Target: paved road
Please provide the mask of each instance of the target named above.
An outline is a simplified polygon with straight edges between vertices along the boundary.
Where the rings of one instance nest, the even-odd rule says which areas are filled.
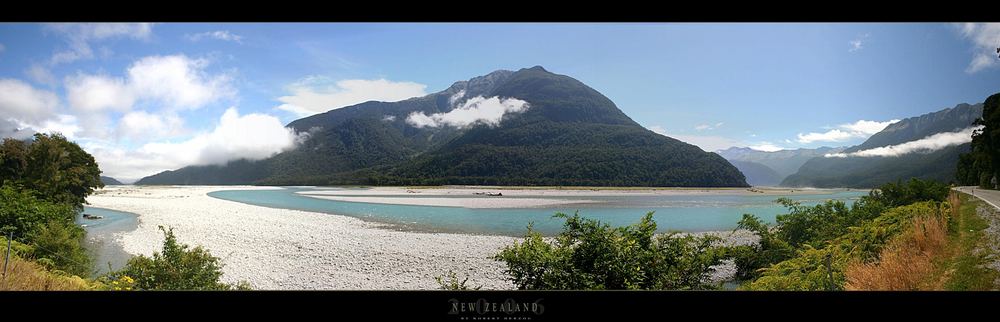
[[[960,186],[953,189],[969,194],[973,194],[983,200],[990,204],[995,208],[1000,209],[999,204],[1000,206],[1000,191],[996,190],[987,190],[972,186]]]

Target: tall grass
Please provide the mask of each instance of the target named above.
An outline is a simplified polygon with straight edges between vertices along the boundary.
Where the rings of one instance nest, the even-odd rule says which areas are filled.
[[[849,290],[941,290],[945,281],[936,271],[935,261],[948,255],[948,219],[944,216],[932,215],[914,217],[911,222],[912,226],[894,239],[882,249],[877,262],[851,262],[845,270],[846,282],[845,288]],[[954,213],[958,207],[952,207]]]
[[[86,290],[91,289],[89,283],[79,277],[70,275],[64,275],[46,270],[44,267],[38,264],[12,255],[8,264],[6,276],[0,283],[0,291],[36,291],[59,290]],[[0,269],[2,269],[3,258],[0,257]],[[0,256],[4,256],[2,250],[0,250]]]

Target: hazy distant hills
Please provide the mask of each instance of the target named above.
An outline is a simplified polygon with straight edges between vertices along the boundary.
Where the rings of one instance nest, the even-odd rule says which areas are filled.
[[[104,176],[100,176],[100,178],[101,182],[105,185],[122,185],[123,183],[111,177]]]
[[[780,185],[796,187],[846,187],[869,188],[888,182],[914,177],[949,182],[954,180],[958,155],[969,151],[969,144],[965,143],[929,152],[915,152],[892,156],[883,156],[832,158],[818,157],[810,160],[801,166],[798,172],[785,178]],[[850,153],[905,143],[923,139],[939,133],[960,131],[971,126],[972,122],[982,114],[983,105],[960,104],[952,108],[905,119],[890,125],[861,144],[845,149],[842,153]]]
[[[297,148],[260,161],[237,161],[221,166],[197,166],[168,171],[141,179],[137,184],[279,184],[283,185],[378,184],[406,185],[417,184],[579,185],[620,186],[748,186],[743,174],[721,156],[703,151],[698,147],[649,131],[632,120],[604,95],[571,77],[555,74],[538,66],[517,71],[499,71],[454,84],[444,91],[399,102],[366,102],[293,121],[287,126],[310,136]]]
[[[728,160],[748,177],[748,183],[757,186],[776,186],[786,177],[798,171],[801,166],[809,160],[816,157],[820,157],[828,153],[835,153],[840,152],[845,148],[841,147],[834,148],[824,147],[812,149],[803,148],[792,150],[784,150],[769,152],[756,150],[744,147],[734,147],[717,151],[717,153]]]
[[[754,186],[776,186],[781,182],[784,177],[770,167],[760,163],[747,161],[730,160],[731,165],[732,164],[744,174],[748,183]]]

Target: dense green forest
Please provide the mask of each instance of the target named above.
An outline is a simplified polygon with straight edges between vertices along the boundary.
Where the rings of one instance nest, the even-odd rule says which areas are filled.
[[[371,185],[428,185],[451,184],[613,186],[747,186],[743,175],[723,158],[692,145],[649,131],[629,118],[609,99],[592,88],[568,76],[554,74],[537,66],[515,72],[500,71],[457,83],[445,91],[399,102],[367,102],[296,120],[287,126],[301,133],[308,133],[308,139],[295,149],[259,161],[237,160],[224,165],[192,166],[143,178],[136,184],[229,184],[308,185],[358,184]],[[523,112],[505,115],[497,126],[475,125],[460,129],[452,127],[416,127],[405,122],[410,112],[438,113],[451,111],[454,107],[451,97],[460,93],[466,96],[517,98],[529,102],[530,107]]]
[[[997,176],[1000,172],[1000,92],[987,98],[984,103],[982,117],[977,119],[974,124],[984,127],[973,134],[970,152],[961,155],[957,163],[956,180],[963,185],[977,185],[984,188],[997,189]]]

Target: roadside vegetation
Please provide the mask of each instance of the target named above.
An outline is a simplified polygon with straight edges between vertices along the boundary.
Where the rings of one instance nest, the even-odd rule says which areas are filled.
[[[529,227],[525,238],[501,251],[494,258],[506,264],[508,278],[520,289],[716,289],[720,286],[706,282],[714,267],[726,260],[734,261],[740,290],[982,290],[997,289],[995,282],[1000,275],[988,266],[995,257],[984,231],[989,225],[977,215],[976,207],[980,205],[937,181],[913,180],[883,185],[848,206],[845,202],[833,200],[813,206],[805,206],[784,197],[775,201],[788,208],[789,213],[777,216],[774,226],[751,214],[745,214],[738,226],[755,234],[760,240],[752,245],[727,246],[714,237],[697,237],[668,234],[654,235],[656,225],[649,213],[639,223],[626,227],[614,227],[578,216],[555,215],[566,220],[563,232],[552,238],[544,238]]]

